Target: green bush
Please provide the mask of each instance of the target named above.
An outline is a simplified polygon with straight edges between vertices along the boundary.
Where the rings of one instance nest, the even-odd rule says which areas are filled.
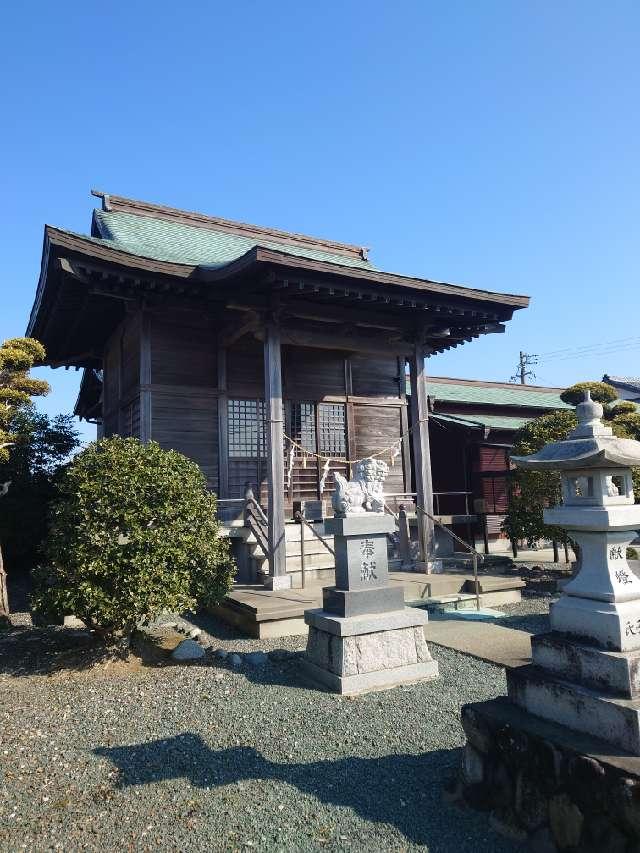
[[[0,459],[0,483],[10,482],[10,487],[0,503],[0,536],[6,569],[11,573],[30,570],[42,559],[42,548],[47,536],[47,518],[50,504],[55,493],[55,483],[70,455],[81,445],[71,415],[59,415],[53,418],[36,411],[33,406],[28,406],[14,414],[11,426],[15,439],[8,461],[4,462]]]
[[[629,414],[638,414],[638,408],[634,402],[622,400],[617,403],[609,407],[607,411],[607,418],[616,418],[622,415]]]
[[[592,400],[599,402],[605,406],[617,399],[617,393],[613,387],[603,382],[589,381],[575,383],[560,394],[560,398],[566,403],[575,406],[583,401],[585,391],[590,391]]]
[[[230,589],[234,569],[227,540],[219,537],[215,496],[207,491],[204,477],[198,466],[179,453],[162,449],[155,441],[144,445],[134,438],[111,437],[92,444],[74,458],[61,477],[47,545],[47,563],[38,573],[33,603],[37,613],[50,618],[73,613],[104,638],[128,637],[138,624],[154,619],[164,610],[181,612],[201,604],[218,604]]]

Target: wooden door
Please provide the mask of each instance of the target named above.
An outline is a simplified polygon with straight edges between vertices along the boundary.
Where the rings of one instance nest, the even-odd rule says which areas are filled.
[[[334,490],[334,470],[345,474],[347,469],[346,461],[347,445],[346,406],[340,403],[318,403],[311,401],[287,401],[285,431],[299,446],[292,448],[285,440],[285,491],[287,506],[291,510],[294,501],[305,500],[329,499]],[[330,457],[328,472],[323,480],[326,460],[315,455]]]

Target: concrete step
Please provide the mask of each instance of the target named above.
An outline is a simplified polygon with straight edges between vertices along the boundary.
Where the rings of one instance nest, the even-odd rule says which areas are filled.
[[[314,586],[319,584],[328,585],[334,585],[335,581],[335,571],[333,567],[327,567],[321,568],[315,567],[305,568],[305,585],[313,584]],[[292,588],[297,589],[301,588],[302,584],[302,572],[297,568],[296,570],[289,572],[292,580]]]
[[[457,595],[440,596],[429,598],[426,602],[426,607],[429,612],[440,613],[445,613],[460,610],[475,609],[477,604],[476,595],[461,594]]]
[[[322,542],[317,539],[306,540],[306,537],[304,541],[305,547],[305,555],[316,554],[321,553],[330,555],[330,553]],[[296,541],[286,541],[286,552],[287,556],[300,556],[300,540]],[[333,538],[325,540],[331,549],[334,547]]]
[[[490,578],[479,576],[478,581],[479,589],[480,593],[498,592],[506,590],[521,589],[526,586],[525,582],[519,578],[515,577],[490,577]],[[474,592],[475,580],[467,580],[464,586],[464,591],[470,593]]]
[[[466,579],[464,575],[431,574],[420,577],[428,587],[429,597],[435,597],[445,595],[460,594],[464,592],[464,587]]]
[[[306,555],[305,560],[305,565],[306,569],[318,569],[325,568],[334,571],[335,565],[333,556],[327,552]],[[268,572],[268,559],[259,552],[253,556],[255,567],[258,572]],[[292,555],[287,557],[287,573],[292,573],[301,569],[301,564],[299,556]]]
[[[602,738],[629,752],[640,755],[640,702],[636,699],[624,699],[609,695],[579,684],[568,682],[537,666],[531,664],[507,670],[508,696],[516,705],[534,715],[577,731]]]
[[[285,524],[285,537],[287,542],[300,542],[301,536],[301,530],[304,529],[304,535],[305,541],[310,541],[317,540],[317,536],[306,525],[292,524]],[[315,532],[328,541],[333,542],[333,536],[325,534],[323,524],[313,524]]]

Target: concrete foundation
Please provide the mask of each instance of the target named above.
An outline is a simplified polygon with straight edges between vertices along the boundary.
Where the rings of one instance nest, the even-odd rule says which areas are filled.
[[[491,701],[467,705],[462,708],[462,723],[467,739],[460,776],[449,792],[450,798],[460,797],[471,807],[491,812],[491,824],[496,830],[521,843],[523,849],[542,851],[618,851],[628,853],[637,850],[640,839],[640,759],[595,738],[535,717],[523,711],[503,697]]]
[[[431,658],[424,635],[424,625],[427,620],[426,614],[416,610],[404,609],[387,613],[345,618],[330,616],[324,610],[309,611],[304,615],[309,627],[306,659],[303,666],[308,676],[328,689],[342,694],[351,695],[437,677],[439,665]]]

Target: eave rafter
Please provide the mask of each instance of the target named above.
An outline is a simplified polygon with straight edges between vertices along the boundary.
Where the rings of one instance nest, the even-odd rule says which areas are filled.
[[[291,300],[299,298],[314,299],[328,299],[334,302],[338,300],[361,305],[375,305],[384,310],[384,306],[428,312],[439,319],[454,318],[461,320],[482,320],[489,323],[510,319],[514,311],[509,307],[503,307],[499,310],[489,305],[469,307],[469,299],[461,298],[458,302],[441,298],[436,294],[415,292],[409,295],[396,289],[375,284],[354,285],[350,283],[335,283],[304,278],[297,279],[283,278],[274,280],[271,287],[286,293]]]
[[[90,295],[124,299],[139,299],[144,293],[171,294],[189,297],[201,297],[205,288],[200,284],[170,277],[146,276],[115,269],[112,267],[67,257],[59,257],[58,262],[61,272],[86,286]]]

